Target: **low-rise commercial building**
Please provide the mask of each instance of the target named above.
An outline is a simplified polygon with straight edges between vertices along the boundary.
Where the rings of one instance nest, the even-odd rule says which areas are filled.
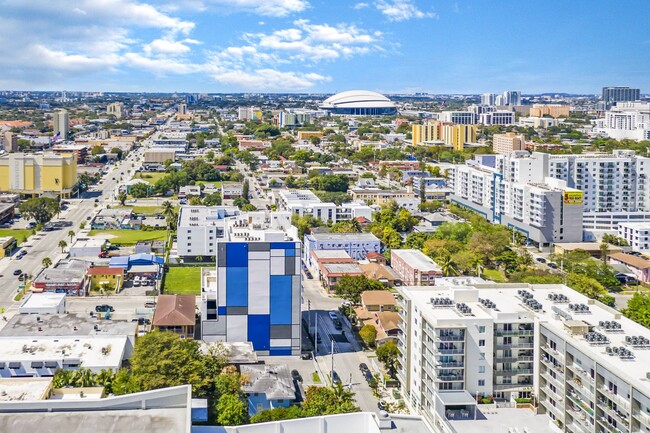
[[[279,208],[300,216],[310,215],[317,219],[324,221],[331,221],[334,223],[362,217],[372,220],[373,208],[363,203],[356,202],[342,203],[340,205],[330,202],[322,202],[311,190],[280,190],[277,194],[277,201]]]
[[[45,193],[54,193],[63,197],[69,197],[77,180],[77,162],[75,154],[62,154],[58,155],[50,152],[33,154],[19,153],[11,153],[0,156],[0,191],[29,195],[39,195]]]
[[[425,285],[435,285],[435,279],[442,276],[442,271],[438,265],[429,257],[418,250],[412,249],[393,249],[391,252],[391,267],[399,276],[404,285],[418,286]]]
[[[120,292],[123,286],[124,280],[125,270],[122,268],[99,266],[89,268],[87,274],[90,279],[90,291],[105,291],[107,294],[112,292],[116,294]]]
[[[200,256],[207,257],[216,255],[216,250],[217,240],[225,237],[226,218],[241,214],[240,211],[236,206],[181,206],[179,213],[177,227],[177,249],[179,257],[195,257]]]
[[[304,246],[303,259],[307,262],[308,266],[312,267],[314,262],[311,252],[321,250],[344,250],[353,260],[361,260],[365,259],[366,255],[372,252],[381,253],[381,243],[379,239],[371,233],[312,233],[304,235]]]

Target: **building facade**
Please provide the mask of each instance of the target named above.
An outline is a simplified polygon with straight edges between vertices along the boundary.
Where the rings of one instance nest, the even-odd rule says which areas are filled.
[[[67,140],[69,137],[69,113],[65,110],[61,110],[53,113],[53,132],[55,136],[58,134],[61,140]]]
[[[650,250],[650,221],[645,222],[623,222],[618,224],[618,235],[627,241],[634,251],[646,252]]]
[[[55,193],[63,197],[69,197],[77,180],[77,162],[75,154],[66,154],[42,153],[36,154],[12,153],[0,157],[0,190],[10,192],[29,195],[37,195],[48,192]]]
[[[618,102],[637,101],[640,99],[640,89],[636,88],[624,87],[618,86],[620,87],[603,87],[602,92],[602,100],[605,104],[609,104]]]
[[[605,112],[604,118],[598,119],[594,122],[596,131],[618,140],[624,139],[641,140],[646,140],[650,139],[650,103],[646,102],[619,102],[613,107]]]
[[[429,257],[418,250],[412,249],[391,249],[391,266],[400,278],[404,285],[415,286],[435,285],[435,279],[441,277],[443,274],[439,266]]]
[[[206,257],[215,256],[217,251],[217,242],[225,237],[226,223],[226,219],[240,214],[239,209],[235,206],[181,206],[179,213],[177,227],[177,249],[179,257],[194,257],[201,256]]]
[[[509,154],[515,151],[525,150],[525,136],[513,133],[514,132],[510,132],[503,134],[493,134],[493,151],[498,154]]]
[[[202,275],[201,328],[202,339],[206,341],[251,342],[255,351],[262,355],[299,355],[301,350],[301,247],[296,228],[291,225],[289,212],[252,212],[226,219],[225,237],[216,246],[216,269]]]
[[[381,241],[371,233],[312,233],[304,235],[304,252],[303,257],[309,267],[313,267],[313,259],[311,251],[326,250],[341,250],[346,251],[351,258],[355,260],[361,260],[365,259],[367,254],[374,252],[381,253]]]

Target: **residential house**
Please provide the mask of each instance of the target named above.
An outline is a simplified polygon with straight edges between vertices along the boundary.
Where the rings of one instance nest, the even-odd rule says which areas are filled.
[[[124,280],[124,269],[120,268],[114,268],[102,266],[88,268],[87,274],[90,280],[90,291],[98,291],[103,288],[106,292],[114,290],[115,293],[119,293],[122,288]]]
[[[374,290],[370,291],[365,291],[360,294],[361,301],[361,305],[369,311],[374,312],[390,311],[395,312],[397,311],[397,302],[392,292],[385,290]]]
[[[287,407],[296,400],[296,393],[293,381],[286,365],[240,365],[240,372],[245,382],[242,386],[242,391],[248,396],[248,410],[250,417],[263,410],[281,407]]]
[[[650,260],[624,253],[616,253],[608,255],[610,263],[617,264],[622,264],[628,267],[634,274],[637,280],[643,283],[650,283]]]
[[[392,287],[401,285],[401,278],[390,267],[384,264],[376,263],[372,263],[358,264],[366,276],[370,279],[378,281],[385,285],[387,287]]]
[[[157,303],[153,318],[153,327],[159,331],[167,331],[177,333],[183,338],[188,338],[192,339],[194,336],[196,320],[196,297],[193,295],[160,295],[157,299]]]

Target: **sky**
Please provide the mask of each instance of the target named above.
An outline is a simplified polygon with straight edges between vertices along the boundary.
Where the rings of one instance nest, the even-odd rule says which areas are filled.
[[[641,88],[641,93],[650,93],[650,33],[646,22],[650,14],[650,0],[628,0],[620,3],[607,0],[578,1],[550,0],[543,2],[504,0],[497,1],[409,0],[0,0],[0,90],[40,90],[215,93],[240,92],[297,92],[330,93],[353,89],[365,89],[388,93],[477,93],[521,90],[524,94],[554,92],[597,94],[602,86],[623,85]]]

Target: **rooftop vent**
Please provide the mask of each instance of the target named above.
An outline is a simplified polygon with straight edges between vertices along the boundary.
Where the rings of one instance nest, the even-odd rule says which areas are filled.
[[[548,295],[548,299],[555,303],[567,303],[569,302],[569,298],[565,295],[561,294],[554,294],[552,293]]]
[[[622,327],[620,323],[616,321],[599,321],[599,327],[606,332],[623,332]]]
[[[441,298],[430,298],[430,301],[433,307],[450,307],[454,305],[453,301],[449,298],[439,297]]]
[[[590,312],[589,306],[585,304],[569,304],[569,310],[570,310],[577,314],[589,314]]]
[[[603,345],[608,344],[610,343],[609,338],[602,334],[598,332],[588,332],[583,335],[584,339],[591,345]]]
[[[635,355],[628,349],[622,346],[620,347],[613,346],[615,347],[607,347],[606,349],[606,353],[611,356],[617,356],[622,359],[628,359],[626,360],[634,359]]]
[[[633,347],[637,349],[646,349],[650,348],[650,339],[647,338],[642,336],[626,336],[625,339],[625,343],[628,345]]]
[[[472,315],[472,309],[464,303],[457,303],[456,306],[457,309],[461,314],[466,315]]]

